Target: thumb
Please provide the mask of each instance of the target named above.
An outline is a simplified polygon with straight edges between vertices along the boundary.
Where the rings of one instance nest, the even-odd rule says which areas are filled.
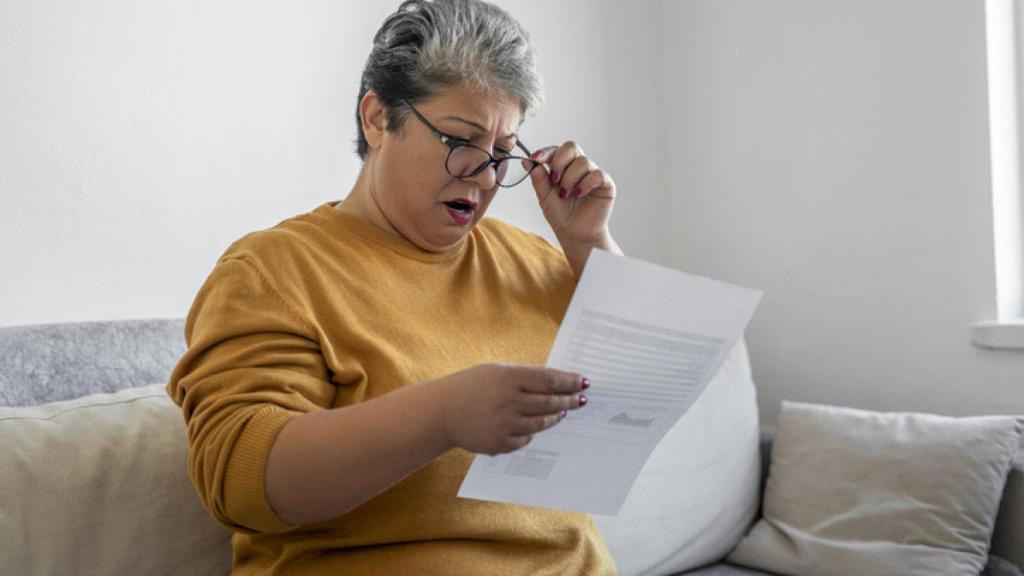
[[[549,180],[550,174],[546,166],[550,161],[557,147],[555,145],[540,149],[534,152],[532,158],[539,163],[530,173],[530,179],[538,199],[542,202],[551,190],[551,185]]]

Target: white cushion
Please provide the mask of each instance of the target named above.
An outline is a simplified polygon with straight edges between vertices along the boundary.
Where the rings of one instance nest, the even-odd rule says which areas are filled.
[[[0,407],[0,555],[3,574],[61,575],[72,574],[228,574],[231,561],[230,532],[216,524],[201,506],[187,475],[186,431],[180,410],[167,397],[162,383],[33,407]]]
[[[758,508],[760,480],[759,431],[755,389],[745,342],[741,338],[702,395],[655,449],[638,478],[617,517],[594,516],[594,520],[604,536],[622,576],[672,574],[719,560],[739,541],[753,520]]]
[[[729,557],[730,562],[791,575],[822,576],[977,574],[985,567],[990,539],[1011,460],[1020,443],[1021,423],[1017,418],[992,416],[957,418],[923,414],[870,412],[856,409],[783,402],[765,492],[763,517]]]

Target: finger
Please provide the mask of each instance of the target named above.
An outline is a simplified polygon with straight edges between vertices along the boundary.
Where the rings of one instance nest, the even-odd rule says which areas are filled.
[[[586,400],[581,400],[582,394],[574,392],[566,394],[528,394],[523,400],[520,407],[520,414],[527,416],[541,416],[555,414],[559,414],[564,411],[576,409],[586,404]]]
[[[589,386],[589,381],[580,374],[539,367],[522,366],[516,376],[520,382],[520,390],[540,394],[566,394],[581,391]]]
[[[535,160],[543,164],[549,163],[554,153],[560,147],[557,145],[549,145],[534,151],[530,157]]]
[[[559,198],[579,197],[581,190],[580,183],[588,174],[597,169],[597,166],[585,156],[579,156],[572,161],[566,169],[561,179],[559,187]]]
[[[562,177],[571,162],[576,158],[583,155],[582,151],[574,141],[568,140],[552,153],[548,166],[549,176],[549,183],[554,186],[559,186]]]
[[[530,434],[530,435],[509,436],[506,442],[507,452],[515,451],[524,447],[532,441],[534,435]]]
[[[560,413],[556,414],[543,416],[534,416],[520,419],[509,431],[514,436],[525,436],[535,434],[552,427],[562,420],[562,415]]]
[[[600,169],[595,169],[587,174],[580,182],[575,189],[574,193],[574,197],[579,198],[583,197],[591,192],[600,188],[610,188],[614,186],[610,176]]]
[[[531,157],[535,160],[540,163],[537,167],[530,172],[530,179],[538,199],[542,204],[550,195],[554,191],[558,190],[550,184],[550,176],[544,162],[549,162],[553,154],[558,147],[556,146],[548,146],[534,152]]]

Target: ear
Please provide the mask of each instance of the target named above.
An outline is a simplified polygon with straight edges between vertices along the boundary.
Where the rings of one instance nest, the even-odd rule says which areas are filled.
[[[386,133],[387,123],[387,108],[374,91],[368,90],[364,95],[359,104],[360,120],[364,135],[371,150],[378,149]]]

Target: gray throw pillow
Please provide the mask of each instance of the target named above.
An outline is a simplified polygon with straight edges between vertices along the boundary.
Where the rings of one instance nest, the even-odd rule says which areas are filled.
[[[764,515],[728,557],[730,562],[779,573],[803,576],[922,576],[979,574],[985,566],[990,539],[1011,460],[1020,445],[1021,419],[993,416],[957,418],[923,414],[883,413],[835,407],[783,402],[763,501]]]

